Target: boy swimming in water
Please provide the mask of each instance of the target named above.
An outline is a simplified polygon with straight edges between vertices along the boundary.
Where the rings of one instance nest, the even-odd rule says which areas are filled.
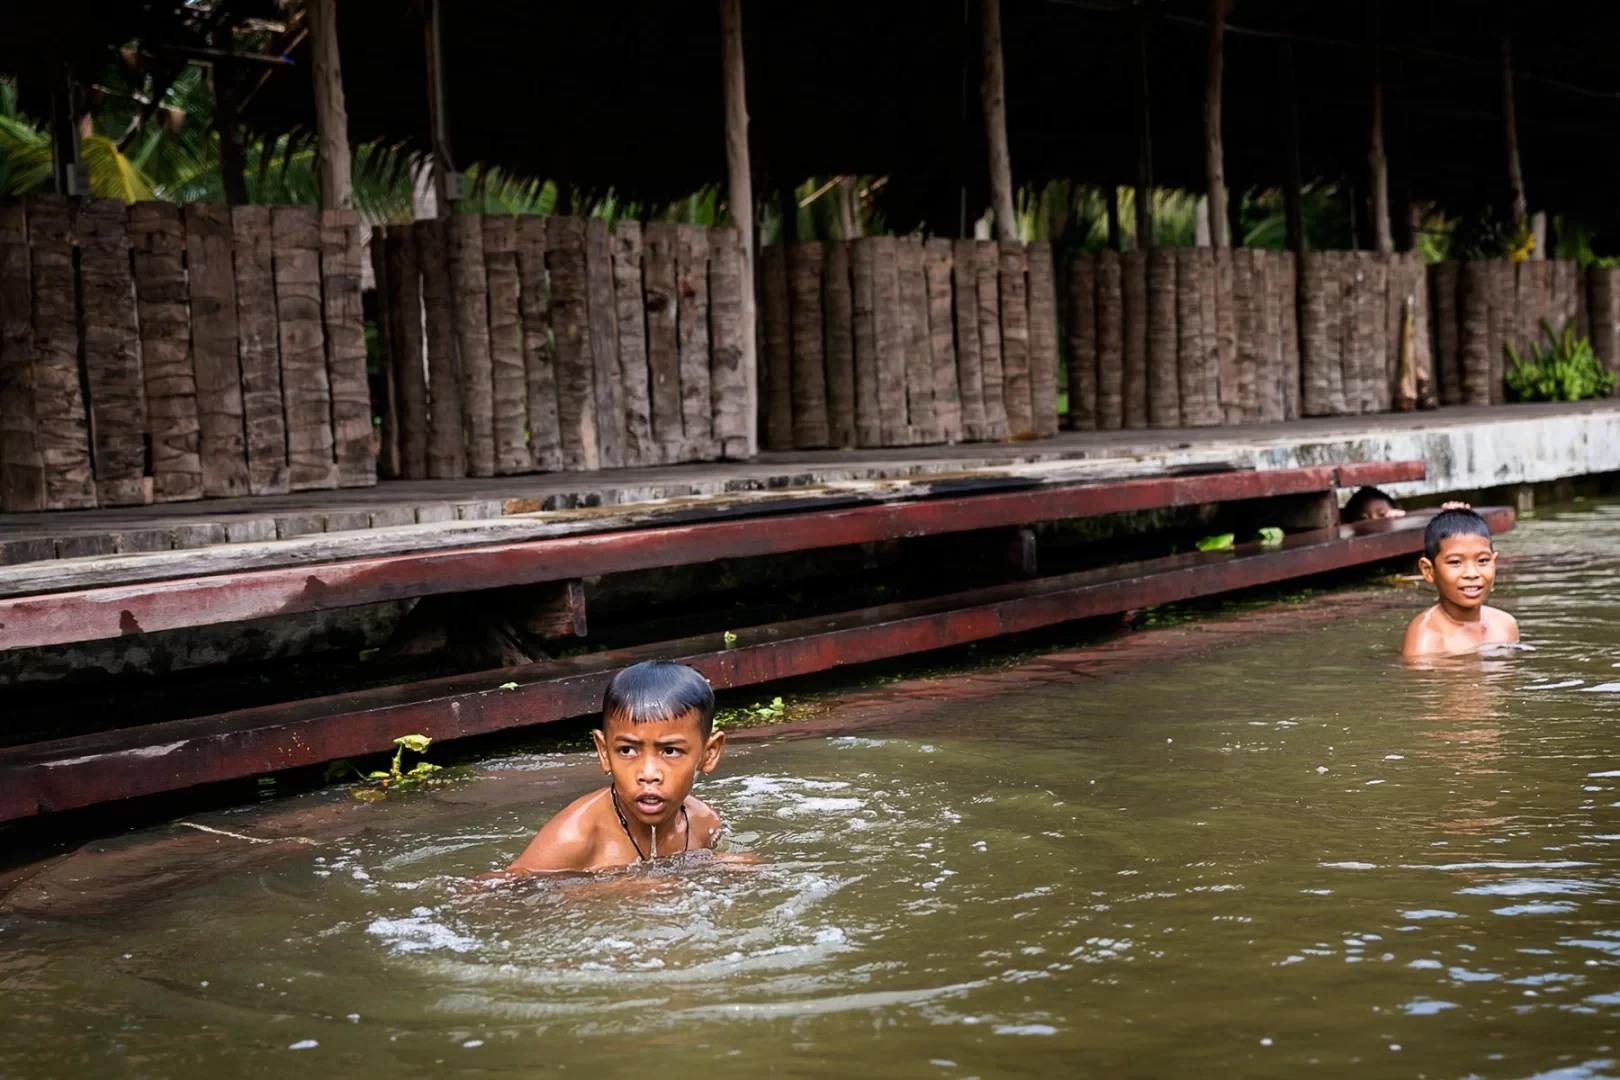
[[[696,670],[663,660],[638,663],[618,673],[604,695],[601,727],[591,734],[603,770],[610,778],[606,788],[579,798],[545,824],[525,850],[508,868],[507,874],[614,869],[662,856],[713,848],[723,826],[715,811],[689,794],[698,772],[711,773],[720,759],[725,733],[711,730],[716,701],[710,685]]]
[[[1485,644],[1518,642],[1518,624],[1510,614],[1485,605],[1496,575],[1496,555],[1486,521],[1470,509],[1451,509],[1434,516],[1425,529],[1425,553],[1418,563],[1425,580],[1438,587],[1438,602],[1411,621],[1404,636],[1402,656],[1408,658],[1473,652]]]

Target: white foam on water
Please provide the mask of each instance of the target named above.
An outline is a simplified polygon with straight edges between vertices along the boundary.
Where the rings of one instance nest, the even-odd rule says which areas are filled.
[[[1573,679],[1559,682],[1526,685],[1522,689],[1529,691],[1539,691],[1572,688],[1584,685],[1584,679]]]
[[[479,941],[458,933],[428,917],[415,914],[413,917],[397,919],[377,918],[367,927],[366,933],[382,938],[394,952],[404,954],[445,950],[458,953],[471,952],[479,946]]]
[[[1620,682],[1610,682],[1595,685],[1590,687],[1586,687],[1582,692],[1607,693],[1620,693]]]

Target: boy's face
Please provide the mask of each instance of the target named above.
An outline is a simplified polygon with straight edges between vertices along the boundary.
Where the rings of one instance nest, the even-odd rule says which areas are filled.
[[[1396,509],[1388,500],[1380,499],[1372,499],[1364,507],[1363,520],[1379,520],[1403,516],[1405,515]]]
[[[1496,554],[1489,538],[1472,535],[1462,535],[1447,538],[1441,542],[1436,558],[1431,562],[1427,557],[1420,559],[1419,566],[1426,580],[1437,586],[1441,600],[1448,605],[1465,611],[1478,609],[1483,604],[1493,585],[1496,571]]]
[[[635,723],[627,718],[606,718],[601,729],[591,733],[604,771],[610,774],[624,813],[649,826],[664,827],[676,817],[699,772],[710,773],[718,762],[726,738],[723,732],[714,732],[704,740],[696,711],[690,711],[670,720]]]

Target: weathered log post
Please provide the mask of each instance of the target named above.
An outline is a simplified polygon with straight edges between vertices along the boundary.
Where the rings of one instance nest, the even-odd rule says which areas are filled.
[[[1226,199],[1222,129],[1222,87],[1224,60],[1225,22],[1234,0],[1210,0],[1211,15],[1209,24],[1207,74],[1204,103],[1204,121],[1207,200],[1207,216],[1211,247],[1222,248],[1229,246],[1225,209]]]
[[[350,150],[347,129],[347,117],[337,34],[336,0],[306,0],[306,16],[309,31],[318,146],[318,165],[322,209],[350,209],[353,199]]]
[[[1147,272],[1147,411],[1150,425],[1157,428],[1177,427],[1181,421],[1181,407],[1179,389],[1176,293],[1176,250],[1170,247],[1154,247],[1148,251]]]
[[[754,217],[748,137],[749,121],[746,98],[745,60],[741,22],[741,0],[720,0],[728,173],[728,203],[732,225],[738,230],[742,261],[741,272],[741,369],[744,399],[740,406],[745,430],[742,453],[751,458],[758,450],[759,383],[757,353],[757,316],[756,311]]]
[[[1120,430],[1124,420],[1123,391],[1123,365],[1124,329],[1121,256],[1111,247],[1097,254],[1097,427],[1102,430]]]
[[[981,0],[983,65],[981,99],[987,127],[990,185],[998,238],[1006,242],[1018,239],[1013,199],[1005,105],[1005,71],[1002,45],[1000,0]]]

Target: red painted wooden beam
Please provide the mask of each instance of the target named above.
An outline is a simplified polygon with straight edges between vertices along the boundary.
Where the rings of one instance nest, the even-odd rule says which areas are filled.
[[[1066,622],[1287,580],[1420,551],[1427,513],[1296,535],[1275,549],[1243,544],[1234,552],[1197,553],[737,631],[732,647],[715,634],[510,669],[484,672],[0,750],[0,821],[264,773],[387,749],[405,732],[452,739],[594,713],[610,676],[624,665],[655,657],[677,658],[703,672],[717,689],[755,684],[1011,634]],[[1494,532],[1513,527],[1511,509],[1482,509]]]
[[[1344,488],[1425,480],[1426,465],[1422,460],[1399,461],[1349,463],[1337,466],[1338,486]]]
[[[1338,478],[1333,465],[1290,469],[1245,471],[1069,486],[1042,486],[1023,491],[944,498],[661,528],[622,531],[283,568],[237,572],[157,582],[0,599],[0,650],[70,643],[423,596],[888,540],[1187,505],[1245,500],[1332,490]]]

